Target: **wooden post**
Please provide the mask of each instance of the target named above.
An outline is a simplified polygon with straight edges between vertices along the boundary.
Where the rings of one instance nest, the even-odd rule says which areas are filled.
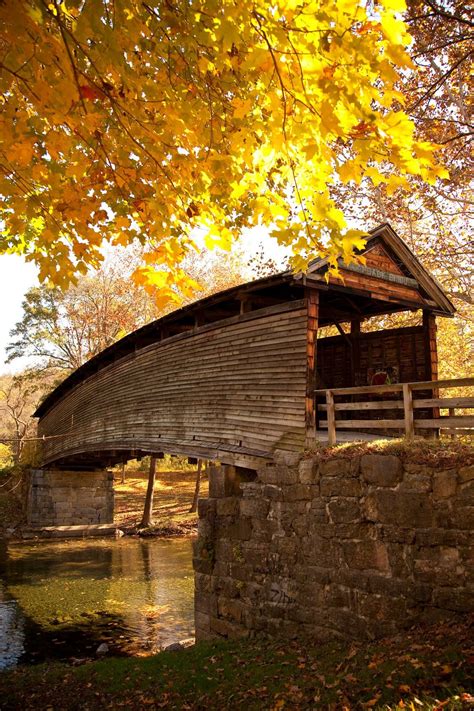
[[[249,295],[243,295],[240,299],[240,314],[249,313],[252,309],[252,303],[250,299]]]
[[[351,320],[351,330],[350,334],[352,346],[351,351],[351,366],[352,374],[351,372],[352,381],[351,385],[356,386],[361,384],[359,378],[355,376],[360,376],[360,345],[361,323],[360,319]]]
[[[335,445],[337,440],[336,435],[336,430],[335,409],[334,396],[331,390],[326,391],[327,414],[328,436],[328,445]]]
[[[315,441],[316,433],[316,419],[315,396],[314,392],[316,384],[316,359],[317,337],[319,310],[319,292],[311,287],[306,290],[308,315],[307,324],[307,360],[306,383],[305,413],[306,435],[306,444],[309,445]]]
[[[147,490],[145,501],[144,511],[140,527],[147,527],[153,525],[153,520],[152,516],[153,510],[153,498],[155,481],[156,471],[156,457],[151,455]]]
[[[125,482],[125,469],[126,463],[124,462],[122,463],[121,476],[121,483],[124,484]]]
[[[456,414],[456,410],[454,407],[450,407],[452,408],[449,408],[449,415],[450,417],[454,417]],[[452,440],[456,439],[456,434],[454,430],[452,430],[450,435],[450,439]]]
[[[408,439],[413,439],[414,435],[414,423],[413,404],[412,391],[409,383],[403,383],[402,387],[403,389],[404,418],[405,424],[405,437]]]
[[[437,329],[436,324],[436,317],[428,311],[423,311],[423,331],[425,358],[425,374],[426,380],[438,380],[438,367],[437,344],[436,333]]]
[[[437,344],[436,331],[437,333],[436,318],[432,313],[423,310],[423,333],[425,357],[425,374],[426,380],[438,381],[438,365]],[[440,410],[437,406],[431,409],[431,416],[434,420],[440,417]],[[430,437],[439,438],[439,429],[434,429],[430,431]],[[439,390],[434,388],[431,392],[431,397],[435,398],[439,397]]]

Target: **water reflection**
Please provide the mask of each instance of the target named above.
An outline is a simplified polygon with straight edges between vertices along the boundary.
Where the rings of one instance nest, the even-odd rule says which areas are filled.
[[[0,669],[16,665],[24,652],[24,628],[23,619],[16,602],[8,598],[5,586],[0,580]]]
[[[144,654],[156,652],[161,646],[193,634],[193,581],[191,543],[188,539],[168,540],[139,540],[113,540],[9,545],[7,551],[0,549],[0,637],[0,668],[20,662],[38,661],[49,658],[68,659],[90,657],[101,642],[107,642],[113,654]]]

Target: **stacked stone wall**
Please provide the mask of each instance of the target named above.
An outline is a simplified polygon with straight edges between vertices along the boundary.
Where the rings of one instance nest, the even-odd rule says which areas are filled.
[[[113,473],[106,471],[67,471],[35,469],[30,471],[27,499],[27,523],[32,526],[59,526],[109,523],[113,523],[114,507]]]
[[[210,481],[210,498],[199,502],[199,534],[195,547],[195,604],[196,634],[199,639],[220,636],[238,637],[262,633],[310,634],[324,640],[336,637],[369,638],[394,632],[420,621],[429,621],[474,610],[474,465],[459,461],[443,468],[410,460],[401,455],[365,453],[349,458],[316,456],[304,459],[294,454],[279,452],[273,463],[242,479],[234,467],[212,467]]]

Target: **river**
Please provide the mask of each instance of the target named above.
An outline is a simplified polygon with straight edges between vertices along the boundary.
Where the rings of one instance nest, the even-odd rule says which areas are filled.
[[[194,634],[192,545],[191,539],[137,539],[124,538],[95,540],[6,544],[0,540],[0,669],[52,659],[78,662],[95,656],[98,646],[105,642],[113,655],[147,655],[157,652],[161,647]]]

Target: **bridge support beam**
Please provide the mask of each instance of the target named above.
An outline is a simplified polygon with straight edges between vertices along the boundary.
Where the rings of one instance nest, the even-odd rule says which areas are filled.
[[[95,524],[113,523],[114,507],[113,473],[105,470],[93,471],[76,471],[32,469],[29,474],[27,497],[27,523],[33,527],[87,525]]]

